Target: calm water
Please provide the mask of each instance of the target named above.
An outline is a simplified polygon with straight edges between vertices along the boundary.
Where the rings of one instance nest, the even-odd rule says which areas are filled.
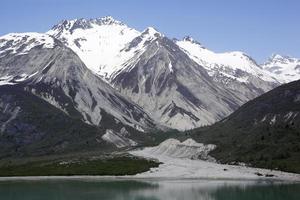
[[[60,180],[49,180],[45,181],[12,181],[0,182],[0,199],[3,200],[88,200],[163,200],[238,200],[300,200],[300,184],[286,184],[259,182],[227,181],[203,180],[175,180],[153,181],[111,180],[99,180],[95,181],[83,180],[64,181]]]

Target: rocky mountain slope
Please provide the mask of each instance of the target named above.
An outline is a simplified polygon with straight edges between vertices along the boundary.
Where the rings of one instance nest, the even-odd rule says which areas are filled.
[[[70,106],[74,106],[80,114],[85,122],[95,125],[100,125],[101,117],[101,112],[104,111],[114,116],[116,120],[128,125],[138,128],[146,127],[150,127],[154,125],[150,118],[141,108],[127,100],[90,71],[86,67],[75,53],[57,40],[47,35],[39,34],[37,36],[46,39],[47,43],[42,42],[35,38],[35,34],[26,33],[28,34],[14,34],[6,36],[0,38],[3,48],[1,52],[2,56],[0,60],[1,70],[1,80],[2,84],[16,84],[26,82],[26,89],[39,96],[67,113]],[[33,45],[29,50],[29,45]]]
[[[300,155],[300,94],[300,81],[296,81],[281,86],[272,90],[249,102],[244,105],[228,117],[212,126],[211,127],[196,129],[191,133],[198,142],[203,142],[217,145],[216,150],[211,154],[220,161],[225,163],[236,162],[234,163],[243,162],[255,166],[294,172],[300,173],[300,165],[299,161]]]
[[[1,99],[2,109],[1,115],[3,115],[1,136],[9,135],[13,138],[23,131],[27,134],[27,126],[25,122],[25,127],[17,123],[16,127],[21,126],[19,130],[10,131],[7,127],[14,126],[14,119],[18,116],[17,114],[24,109],[22,106],[14,105],[19,99],[8,101],[11,97],[10,90],[17,90],[25,97],[24,93],[37,98],[29,97],[33,101],[42,100],[50,104],[58,109],[72,119],[80,120],[85,123],[102,129],[97,137],[100,143],[106,142],[115,145],[114,141],[105,140],[100,136],[113,132],[118,133],[122,133],[126,132],[125,139],[131,138],[132,134],[141,133],[135,138],[140,141],[147,137],[143,132],[158,129],[157,123],[150,118],[140,107],[116,91],[109,85],[89,70],[75,53],[58,40],[46,34],[28,33],[22,34],[10,34],[0,38],[0,84],[1,94],[4,99]],[[29,103],[32,107],[32,110],[37,109],[30,102],[26,102],[26,107],[25,112],[30,113]],[[39,138],[40,132],[44,132],[39,128],[33,128],[38,130],[34,132],[33,137]],[[33,127],[39,126],[39,124],[34,123],[29,125],[29,129]],[[134,143],[126,143],[122,147],[130,146]],[[29,139],[31,142],[31,130],[29,130]],[[26,120],[28,119],[22,117],[21,124]],[[33,116],[27,115],[30,118],[36,118],[35,113]],[[48,105],[49,109],[44,109],[45,112],[52,109]],[[65,129],[62,125],[59,133]],[[40,119],[47,120],[46,115]],[[134,141],[135,146],[140,142]],[[63,121],[58,124],[63,124],[64,120],[60,117]],[[66,116],[67,120],[73,121]]]
[[[212,81],[203,67],[202,67],[189,58],[178,46],[169,39],[156,31],[152,40],[147,42],[144,48],[144,52],[140,55],[136,57],[136,62],[131,64],[116,76],[112,78],[111,82],[115,88],[138,104],[152,116],[156,120],[167,126],[181,130],[190,129],[194,127],[210,124],[221,119],[229,114],[244,102],[239,97]],[[140,45],[142,41],[138,37],[130,45],[132,49]],[[149,34],[148,31],[143,34]]]

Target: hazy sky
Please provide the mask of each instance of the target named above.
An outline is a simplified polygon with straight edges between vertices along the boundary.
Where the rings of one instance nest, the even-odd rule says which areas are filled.
[[[227,51],[240,50],[245,52],[260,62],[264,61],[268,57],[273,53],[277,53],[285,55],[289,55],[300,58],[300,0],[204,0],[121,0],[108,0],[104,1],[98,0],[1,0],[0,9],[0,36],[10,32],[44,32],[63,19],[84,18],[95,18],[110,15],[132,27],[141,31],[149,26],[153,26],[161,32],[170,37],[181,38],[186,35],[190,35],[209,49],[219,52]]]

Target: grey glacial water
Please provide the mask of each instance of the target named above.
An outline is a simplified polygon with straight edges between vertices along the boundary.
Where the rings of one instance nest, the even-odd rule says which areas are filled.
[[[288,184],[267,182],[245,181],[232,181],[210,180],[98,180],[89,180],[46,180],[24,181],[4,181],[0,182],[0,199],[7,200],[96,200],[183,200],[300,200],[300,184]]]

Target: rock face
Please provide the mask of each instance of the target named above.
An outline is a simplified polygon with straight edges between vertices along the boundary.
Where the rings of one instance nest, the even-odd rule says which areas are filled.
[[[197,129],[192,131],[195,141],[216,144],[217,148],[211,155],[223,162],[243,162],[255,166],[267,168],[277,168],[285,171],[300,172],[300,164],[299,162],[300,150],[299,146],[300,142],[300,81],[296,81],[278,87],[243,105],[239,109],[223,120],[210,127]]]
[[[205,69],[190,59],[177,45],[167,38],[158,33],[155,38],[148,42],[143,53],[136,58],[137,62],[130,65],[117,75],[113,77],[111,81],[114,87],[122,93],[138,104],[145,110],[155,119],[168,126],[174,128],[181,130],[190,129],[194,127],[210,124],[223,118],[241,105],[243,101],[233,93],[221,87],[210,78]]]

